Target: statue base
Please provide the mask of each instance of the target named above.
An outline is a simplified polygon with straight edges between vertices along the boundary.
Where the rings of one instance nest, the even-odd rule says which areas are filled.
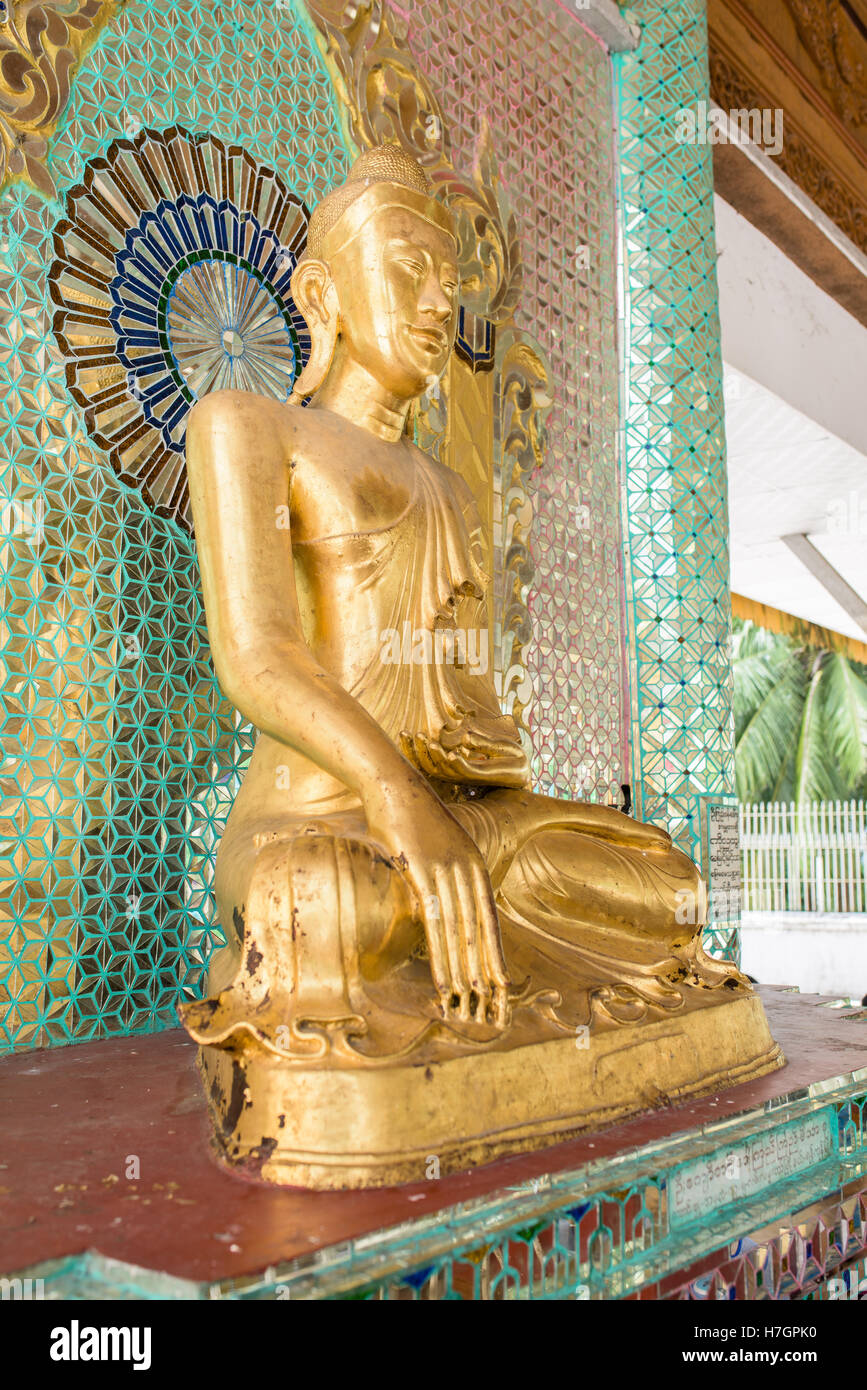
[[[475,1167],[506,1155],[544,1148],[624,1118],[755,1079],[783,1066],[786,1060],[771,1035],[760,998],[751,993],[702,1004],[677,1015],[572,1037],[445,1057],[367,1067],[289,1063],[260,1047],[202,1047],[198,1055],[219,1157],[240,1176],[311,1189],[342,1189],[390,1186]]]

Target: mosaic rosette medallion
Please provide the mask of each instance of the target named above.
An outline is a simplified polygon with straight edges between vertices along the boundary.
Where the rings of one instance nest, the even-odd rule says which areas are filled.
[[[87,431],[107,453],[119,477],[137,487],[157,512],[190,526],[184,454],[187,413],[196,400],[213,390],[232,386],[287,400],[310,350],[309,334],[289,291],[291,276],[306,241],[309,213],[274,170],[262,166],[242,148],[174,127],[166,131],[142,130],[134,139],[117,140],[88,166],[84,180],[69,193],[66,217],[54,232],[55,260],[49,271],[56,337],[67,362],[67,382],[72,396],[84,408]]]

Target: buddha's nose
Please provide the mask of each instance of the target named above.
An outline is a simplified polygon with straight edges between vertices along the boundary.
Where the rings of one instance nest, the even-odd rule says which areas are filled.
[[[419,307],[421,311],[426,313],[438,323],[445,324],[451,317],[453,310],[452,302],[435,277],[430,277],[425,286],[420,300]]]

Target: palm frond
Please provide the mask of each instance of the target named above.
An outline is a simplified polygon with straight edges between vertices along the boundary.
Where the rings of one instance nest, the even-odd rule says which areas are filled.
[[[736,780],[738,796],[743,801],[761,800],[771,787],[783,778],[797,740],[804,704],[803,675],[799,664],[787,664],[783,667],[782,676],[767,688],[763,697],[745,721],[736,743]]]
[[[841,780],[846,786],[848,795],[852,795],[867,770],[867,683],[856,671],[844,654],[830,651],[823,668],[821,685],[823,705],[824,739],[831,758]]]
[[[812,801],[835,799],[841,795],[841,782],[828,747],[825,722],[823,718],[823,685],[825,668],[829,652],[825,650],[815,653],[808,683],[797,750],[794,798],[799,805]]]
[[[766,631],[747,622],[735,635],[733,643],[733,707],[736,741],[741,738],[750,720],[776,685],[783,683],[804,684],[801,665],[789,639]]]
[[[867,784],[867,670],[831,648],[810,647],[785,634],[772,633],[748,621],[736,621],[733,636],[733,706],[736,746],[736,784],[741,800],[807,801],[853,797]]]
[[[795,797],[796,767],[796,757],[797,743],[793,739],[786,757],[781,764],[777,777],[769,788],[767,800],[771,802],[779,802],[788,803],[793,801]]]

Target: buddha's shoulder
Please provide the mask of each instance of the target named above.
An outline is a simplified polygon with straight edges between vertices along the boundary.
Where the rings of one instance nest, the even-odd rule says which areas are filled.
[[[275,430],[283,437],[291,438],[299,434],[309,433],[309,426],[305,420],[308,413],[303,407],[245,390],[226,388],[208,394],[195,403],[191,409],[188,421],[188,432],[196,433],[216,428],[242,430],[246,433],[258,427],[266,428],[270,432]]]
[[[224,389],[209,394],[192,407],[188,421],[188,442],[203,438],[213,440],[224,452],[228,442],[229,453],[249,456],[250,446],[261,442],[265,454],[274,459],[290,459],[304,471],[313,470],[317,475],[357,451],[352,444],[353,425],[335,413],[275,399],[244,390]],[[240,452],[230,448],[233,443],[238,443]]]
[[[195,403],[189,414],[189,425],[194,429],[216,424],[228,424],[239,420],[248,425],[253,420],[281,421],[290,427],[289,421],[303,413],[302,407],[294,406],[270,396],[261,396],[255,391],[238,391],[230,385],[220,391],[212,391]]]
[[[412,444],[411,447],[417,463],[440,488],[456,497],[462,507],[473,504],[473,497],[471,489],[462,476],[446,464]]]

